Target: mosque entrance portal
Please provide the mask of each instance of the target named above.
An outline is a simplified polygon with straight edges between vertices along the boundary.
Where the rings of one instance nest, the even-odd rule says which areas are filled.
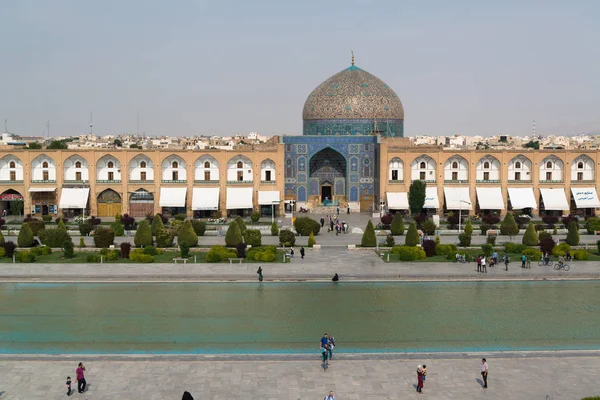
[[[345,157],[337,151],[328,147],[316,153],[310,160],[309,165],[310,186],[311,188],[310,193],[313,197],[314,201],[319,201],[323,204],[327,205],[338,202],[346,197],[346,189],[347,163]]]

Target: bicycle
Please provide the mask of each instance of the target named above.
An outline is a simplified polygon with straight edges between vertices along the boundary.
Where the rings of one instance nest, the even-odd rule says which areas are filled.
[[[559,270],[563,269],[565,271],[569,271],[570,269],[570,265],[565,262],[562,263],[558,262],[555,265],[554,263],[554,268],[555,270]]]
[[[550,263],[552,262],[548,261],[547,262],[543,259],[538,262],[539,267],[540,266],[547,266],[552,264]]]

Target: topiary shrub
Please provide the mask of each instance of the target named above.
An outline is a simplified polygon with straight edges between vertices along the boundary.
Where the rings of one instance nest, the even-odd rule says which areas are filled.
[[[489,214],[482,216],[481,220],[488,225],[495,225],[499,223],[500,222],[500,218],[498,215],[494,214]]]
[[[182,222],[185,221],[186,217],[186,214],[182,213],[181,213],[174,215],[175,220],[182,221]]]
[[[156,236],[156,243],[159,248],[162,248],[173,247],[174,240],[174,236],[175,236],[173,231],[169,229],[161,229]]]
[[[486,240],[486,244],[491,244],[489,245],[495,246],[496,244],[497,236],[495,235],[489,235],[491,236],[487,236]]]
[[[538,233],[539,239],[542,240],[544,238],[552,238],[552,234],[549,234],[551,233],[544,231],[542,231]]]
[[[151,226],[151,231],[153,236],[157,236],[160,231],[164,229],[164,225],[161,216],[157,215],[155,215],[152,221]]]
[[[91,223],[87,222],[86,222],[79,224],[78,228],[79,228],[80,233],[82,236],[86,236],[90,234],[93,230],[94,228]]]
[[[539,242],[540,249],[543,253],[552,254],[552,251],[555,246],[555,242],[552,237],[542,237],[544,238],[540,238],[540,244]]]
[[[239,244],[243,242],[242,233],[239,224],[234,221],[230,224],[225,236],[225,240],[226,246],[231,247],[235,247]]]
[[[431,219],[427,219],[421,223],[421,230],[428,235],[434,235],[437,228],[435,222]]]
[[[395,240],[393,235],[391,234],[390,234],[386,236],[386,242],[385,242],[387,247],[391,247],[395,246]]]
[[[388,226],[392,224],[395,217],[396,216],[390,213],[388,213],[381,216],[380,220],[382,224]]]
[[[245,222],[241,216],[237,216],[234,220],[235,223],[237,223],[240,229],[242,236],[245,231],[246,231],[247,227],[245,223]]]
[[[15,261],[21,263],[31,263],[35,262],[36,258],[34,254],[27,250],[22,250],[24,251],[20,251],[15,254]]]
[[[392,235],[403,235],[405,229],[404,224],[404,220],[401,213],[398,213],[394,214],[393,219],[391,223],[390,230]]]
[[[45,229],[45,222],[43,221],[37,220],[33,220],[29,222],[28,221],[29,226],[31,229],[34,236],[37,236],[40,231]]]
[[[426,255],[426,257],[432,257],[436,255],[436,242],[433,240],[424,240],[422,246],[423,249]]]
[[[137,247],[144,247],[153,244],[153,238],[152,234],[151,229],[147,221],[148,220],[142,220],[139,225],[134,237],[134,245]]]
[[[579,250],[575,250],[572,255],[575,260],[588,260],[589,256],[588,252],[586,250],[582,249],[577,249]]]
[[[422,223],[427,220],[427,215],[423,214],[418,214],[414,216],[413,219],[417,226],[417,228],[420,228]]]
[[[22,225],[17,239],[17,243],[19,247],[29,247],[33,246],[34,236],[32,231],[29,225],[29,223],[23,223],[23,225]]]
[[[251,249],[247,253],[247,258],[250,260],[266,262],[272,262],[276,260],[276,246],[266,246],[264,247],[260,247]]]
[[[426,258],[426,254],[424,250],[420,247],[406,246],[395,246],[392,250],[392,254],[398,254],[401,261],[413,261]]]
[[[481,246],[482,253],[487,257],[490,257],[493,253],[494,250],[492,245],[488,244],[485,244]]]
[[[457,246],[454,244],[440,244],[436,246],[436,255],[446,255],[450,254],[455,255],[457,251]]]
[[[107,248],[114,244],[114,240],[115,234],[112,228],[98,227],[94,233],[94,241],[95,247],[100,248]]]
[[[71,239],[69,235],[66,230],[55,228],[57,229],[46,229],[40,232],[39,237],[42,244],[49,246],[53,248],[61,248],[64,242]]]
[[[50,215],[42,215],[42,220],[46,223],[50,223],[52,220],[52,216]]]
[[[459,242],[459,246],[464,247],[469,247],[471,244],[472,236],[465,233],[462,233],[458,235]]]
[[[58,217],[55,219],[55,223],[58,224],[61,222],[63,222],[63,225],[67,223],[68,222],[68,218],[61,217]]]
[[[553,215],[546,215],[542,216],[542,221],[546,224],[550,226],[550,228],[554,228],[555,224],[557,223],[559,219],[557,216]]]
[[[405,239],[405,245],[408,246],[416,246],[421,243],[420,242],[420,237],[416,227],[416,225],[413,221],[413,223],[410,223]]]
[[[361,247],[376,247],[377,245],[377,240],[376,235],[373,224],[371,220],[369,220],[365,230],[362,237],[361,243]]]
[[[124,230],[124,226],[119,222],[112,222],[110,226],[113,230],[115,232],[115,236],[124,236],[125,232]]]
[[[316,240],[313,233],[311,232],[308,239],[308,247],[312,247],[316,244]]]
[[[532,261],[540,261],[542,257],[542,253],[541,251],[534,248],[528,248],[523,250],[522,254],[526,256]]]
[[[510,213],[507,213],[500,227],[500,232],[504,235],[509,236],[512,241],[512,237],[517,235],[519,233],[519,229],[517,223],[515,222],[513,214],[509,212]]]
[[[590,234],[594,234],[595,232],[600,231],[600,218],[596,217],[591,217],[586,220],[586,229],[589,235]]]
[[[253,223],[257,223],[259,221],[260,217],[260,213],[255,211],[253,213],[252,211],[250,218]]]
[[[486,235],[488,230],[490,229],[490,227],[489,225],[485,223],[481,223],[480,226],[481,235]]]
[[[74,258],[74,247],[73,242],[69,239],[64,242],[62,246],[63,252],[63,256],[65,259],[69,259]]]
[[[3,243],[3,248],[5,251],[5,257],[12,258],[14,254],[16,247],[17,247],[15,243],[11,241],[10,241]]]
[[[277,222],[273,222],[273,224],[271,226],[271,235],[274,236],[278,236],[279,234],[279,228],[277,224]]]
[[[226,261],[232,258],[236,258],[237,254],[235,250],[222,246],[218,245],[217,246],[213,246],[206,256],[206,261],[214,263],[217,262]]]
[[[244,234],[244,240],[246,244],[252,247],[257,247],[261,246],[262,242],[262,235],[260,230],[250,229],[248,229]]]
[[[125,229],[127,230],[131,230],[134,228],[135,224],[135,218],[129,215],[130,214],[125,214],[121,217],[120,222],[123,224]]]
[[[465,225],[464,228],[464,233],[467,235],[472,236],[473,231],[473,227],[470,218]]]
[[[153,256],[152,255],[144,254],[142,249],[135,249],[130,251],[129,258],[132,262],[145,263],[150,263],[154,262]]]
[[[308,217],[297,217],[294,223],[294,227],[297,233],[301,236],[308,236],[312,233],[317,236],[321,228],[320,223]]]
[[[131,249],[131,243],[127,242],[125,242],[120,244],[120,256],[125,259],[129,258],[130,253]]]
[[[527,246],[537,246],[539,243],[539,239],[538,234],[535,229],[534,224],[530,222],[526,230],[522,239],[522,243]]]
[[[562,219],[561,219],[566,229],[572,223],[570,222],[575,222],[578,230],[579,228],[579,220],[577,216],[575,215],[568,215],[570,216],[562,217]]]
[[[191,221],[193,229],[197,236],[204,236],[206,229],[207,225],[206,222],[199,220],[193,220]]]
[[[552,253],[554,256],[561,257],[571,250],[571,246],[569,244],[565,243],[560,243],[562,244],[557,245],[552,249]]]
[[[568,233],[566,238],[566,242],[571,246],[575,246],[579,245],[580,241],[579,233],[577,223],[576,221],[571,220],[571,221],[568,226]]]
[[[295,234],[291,231],[287,229],[283,229],[279,231],[279,237],[280,245],[288,247],[290,247],[295,245]]]
[[[190,220],[186,220],[183,225],[179,233],[177,243],[181,246],[182,244],[190,248],[196,246],[198,243],[198,237],[195,232],[193,228]]]
[[[143,247],[143,253],[146,254],[151,255],[153,256],[157,254],[157,250],[155,246],[151,245],[150,245]]]
[[[505,252],[508,253],[520,254],[528,247],[525,245],[521,244],[509,243],[505,243],[504,248]]]

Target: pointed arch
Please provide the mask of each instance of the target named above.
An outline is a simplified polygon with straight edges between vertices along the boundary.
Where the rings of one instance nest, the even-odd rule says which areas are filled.
[[[31,178],[32,182],[56,182],[56,165],[54,160],[49,155],[45,154],[40,154],[33,159],[31,163]]]
[[[500,181],[501,164],[499,160],[495,157],[489,154],[480,158],[477,163],[476,168],[476,182],[493,182]]]
[[[253,182],[253,168],[251,160],[247,157],[241,154],[239,154],[232,157],[228,160],[227,167],[227,180],[230,182]]]
[[[276,178],[276,165],[274,161],[268,158],[261,162],[261,182],[275,182]]]
[[[444,180],[452,182],[453,181],[468,181],[469,165],[465,158],[457,154],[455,154],[446,160],[444,164]]]
[[[571,181],[595,181],[595,165],[594,160],[585,154],[581,154],[572,161],[571,168]]]
[[[145,182],[152,183],[154,180],[154,165],[152,159],[143,153],[139,153],[131,159],[129,163],[129,178],[130,182]]]
[[[510,159],[508,166],[508,181],[519,182],[523,181],[527,182],[532,180],[532,161],[526,155],[520,154]]]
[[[65,182],[89,182],[89,165],[87,159],[81,156],[76,154],[69,157],[63,162],[64,178]]]
[[[564,178],[564,164],[562,160],[558,157],[553,154],[544,158],[541,162],[539,167],[540,169],[540,181],[542,182],[546,181],[547,182],[551,181],[556,182],[562,182]]]
[[[213,156],[208,154],[204,154],[196,159],[195,164],[195,181],[219,181],[219,163]]]
[[[173,154],[164,158],[161,164],[162,174],[162,182],[185,182],[187,179],[186,173],[187,171],[185,162],[182,157],[175,154]]]
[[[1,158],[0,159],[0,181],[21,182],[23,181],[24,172],[23,169],[23,165],[20,159],[16,156],[12,154],[8,154]]]
[[[108,154],[103,156],[99,159],[96,164],[96,171],[97,177],[95,178],[99,181],[116,182],[121,182],[121,165],[119,160],[112,155]]]
[[[399,157],[395,157],[390,160],[389,164],[388,173],[388,177],[389,181],[394,182],[404,182],[404,163]]]
[[[411,181],[418,180],[423,180],[429,182],[436,182],[436,164],[435,160],[426,154],[423,154],[416,158],[415,158],[411,164]]]

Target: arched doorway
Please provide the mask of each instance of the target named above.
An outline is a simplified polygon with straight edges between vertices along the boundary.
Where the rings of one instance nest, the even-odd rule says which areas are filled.
[[[97,217],[113,217],[121,213],[121,204],[122,200],[120,195],[112,189],[106,189],[98,195],[97,200]]]
[[[132,193],[130,197],[130,210],[129,215],[135,217],[144,217],[148,215],[148,214],[153,215],[154,213],[154,198],[153,194],[144,189],[139,189]]]
[[[326,205],[334,204],[339,206],[339,199],[345,199],[346,194],[345,190],[346,186],[347,164],[345,157],[334,149],[327,147],[314,155],[310,160],[309,166],[310,186],[310,196],[317,196],[320,202]]]
[[[0,194],[0,212],[2,216],[11,215],[24,215],[24,209],[23,196],[17,191],[13,189],[8,189]]]

